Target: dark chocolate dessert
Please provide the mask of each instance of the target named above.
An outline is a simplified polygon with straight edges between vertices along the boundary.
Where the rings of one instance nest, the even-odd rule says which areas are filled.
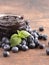
[[[23,30],[21,29],[25,30],[26,28],[26,23],[23,17],[22,16],[14,15],[4,15],[0,16],[0,38],[5,37],[3,36],[9,37],[14,33],[18,32],[16,31],[19,30]]]

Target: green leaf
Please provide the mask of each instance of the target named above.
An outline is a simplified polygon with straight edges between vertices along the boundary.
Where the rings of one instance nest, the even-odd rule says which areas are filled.
[[[22,31],[19,31],[18,36],[21,38],[25,38],[31,35],[30,34],[30,33],[24,30],[20,30]]]
[[[14,38],[18,36],[17,34],[14,34],[10,37],[13,38]]]
[[[22,40],[21,38],[25,38],[29,36],[30,36],[30,32],[29,34],[28,32],[24,30],[18,31],[20,30],[16,31],[19,33],[17,34],[13,34],[10,39],[11,48],[12,47],[20,44]]]
[[[10,38],[11,47],[15,46],[20,44],[22,40],[20,40],[22,39],[17,36],[16,38],[15,35],[12,35],[11,40]],[[13,38],[13,36],[14,36],[14,37]]]

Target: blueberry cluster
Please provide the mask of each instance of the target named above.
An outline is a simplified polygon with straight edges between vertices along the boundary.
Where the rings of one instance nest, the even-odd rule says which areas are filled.
[[[10,51],[12,51],[14,53],[18,53],[21,49],[23,51],[27,51],[29,49],[33,49],[37,48],[41,49],[45,48],[45,44],[43,44],[38,40],[47,40],[47,36],[45,35],[40,34],[37,30],[32,30],[29,25],[27,20],[26,22],[25,20],[26,24],[26,31],[30,33],[31,35],[24,39],[22,39],[22,42],[18,45],[14,46],[16,47],[11,47],[9,39],[7,37],[3,37],[0,43],[0,48],[3,48],[4,49],[3,56],[6,57],[10,56],[9,50]],[[39,31],[44,31],[44,28],[43,27],[39,27]],[[46,52],[49,52],[49,50],[46,50]],[[49,53],[47,53],[48,54],[49,56]]]

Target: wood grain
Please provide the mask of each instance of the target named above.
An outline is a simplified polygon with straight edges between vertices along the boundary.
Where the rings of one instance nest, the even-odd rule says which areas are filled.
[[[30,25],[32,29],[35,29],[38,30],[39,26],[41,25],[44,26],[44,28],[45,29],[44,32],[42,32],[42,34],[47,34],[49,36],[49,18],[47,16],[49,16],[49,15],[48,15],[49,13],[47,14],[46,12],[47,12],[47,10],[44,11],[44,9],[43,10],[41,8],[42,12],[39,9],[37,9],[38,6],[37,7],[35,6],[36,5],[36,3],[39,4],[39,7],[40,7],[40,5],[44,7],[42,4],[39,4],[40,2],[42,3],[41,1],[43,1],[43,0],[37,0],[38,2],[35,2],[33,1],[34,2],[33,4],[35,3],[35,5],[32,5],[32,3],[31,3],[32,1],[31,2],[29,0],[25,0],[25,1],[24,0],[21,0],[21,1],[19,0],[17,1],[17,0],[0,0],[0,14],[5,13],[5,14],[16,14],[16,15],[18,14],[18,15],[23,15],[25,19],[29,19],[30,20]],[[10,52],[10,57],[5,58],[2,56],[2,53],[3,53],[3,49],[0,49],[0,65],[49,65],[49,56],[46,55],[46,52],[45,49],[41,50],[40,49],[34,49],[32,50],[31,49],[25,52],[20,51],[19,53],[16,53],[14,54],[12,52]],[[47,41],[41,41],[41,43],[43,43],[46,44],[46,48],[48,44],[48,41],[49,41],[49,37]],[[43,4],[46,3],[47,4],[47,2],[45,2]],[[47,0],[44,0],[47,1]],[[48,5],[49,6],[49,5]],[[43,12],[44,11],[44,12]],[[46,11],[46,12],[45,11]]]

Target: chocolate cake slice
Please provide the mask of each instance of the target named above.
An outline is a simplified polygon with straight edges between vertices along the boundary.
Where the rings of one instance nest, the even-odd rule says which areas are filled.
[[[2,38],[4,36],[9,37],[13,34],[17,32],[17,30],[27,29],[26,28],[26,23],[23,17],[22,16],[14,15],[1,15],[0,18],[0,38]]]

